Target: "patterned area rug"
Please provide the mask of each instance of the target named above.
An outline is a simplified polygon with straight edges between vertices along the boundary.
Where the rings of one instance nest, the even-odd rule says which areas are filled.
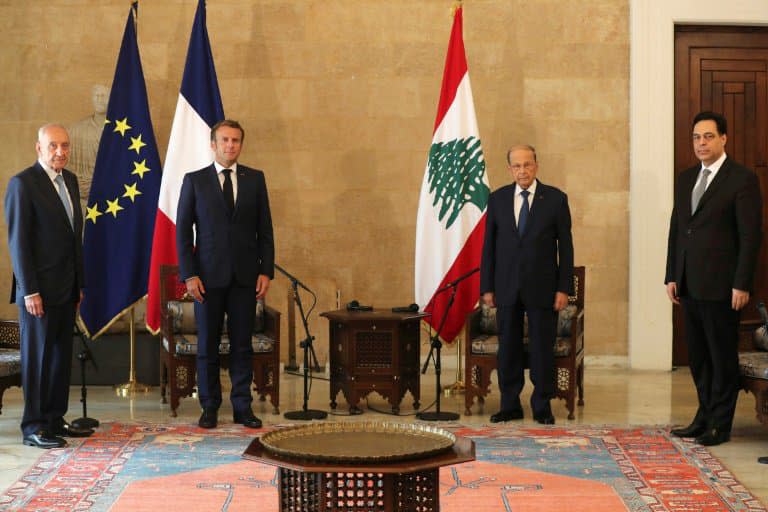
[[[441,510],[451,512],[471,510],[516,512],[549,510],[588,511],[766,511],[765,506],[740,484],[724,466],[703,447],[671,438],[662,427],[527,427],[511,426],[472,428],[455,425],[449,429],[476,442],[477,461],[440,469]],[[229,424],[210,432],[192,426],[112,423],[103,425],[95,436],[66,448],[44,452],[33,468],[0,496],[0,510],[91,511],[155,511],[170,508],[186,511],[254,511],[278,511],[276,468],[241,459],[241,455],[254,436],[254,432]]]

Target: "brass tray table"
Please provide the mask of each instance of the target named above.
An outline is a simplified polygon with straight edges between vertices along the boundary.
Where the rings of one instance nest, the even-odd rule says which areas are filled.
[[[354,512],[439,511],[439,467],[475,460],[475,442],[430,425],[377,422],[323,422],[273,431],[253,440],[242,456],[247,459],[278,467],[280,512],[320,512],[340,510]]]

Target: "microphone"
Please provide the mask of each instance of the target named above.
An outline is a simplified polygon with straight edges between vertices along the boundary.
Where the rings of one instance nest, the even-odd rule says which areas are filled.
[[[481,268],[477,267],[472,270],[468,272],[454,280],[448,283],[443,287],[437,290],[434,294],[440,293],[456,286],[462,281],[480,270]]]
[[[307,292],[314,293],[310,289],[299,280],[292,275],[283,268],[276,263],[275,262],[274,267],[288,278],[289,280],[305,289]]]

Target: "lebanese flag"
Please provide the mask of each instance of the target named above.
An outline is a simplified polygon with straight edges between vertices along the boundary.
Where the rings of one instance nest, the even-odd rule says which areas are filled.
[[[425,320],[437,330],[446,318],[439,335],[446,342],[451,343],[463,327],[466,314],[476,306],[479,298],[479,271],[457,283],[455,300],[446,316],[444,312],[454,290],[443,287],[479,268],[485,229],[485,215],[489,193],[489,186],[473,102],[462,33],[462,7],[455,10],[453,25],[449,43],[432,143],[422,185],[417,218],[415,266],[415,301],[432,315]]]
[[[192,29],[181,87],[171,131],[160,188],[153,240],[150,268],[146,322],[148,330],[154,334],[159,332],[161,319],[159,269],[161,264],[174,264],[178,263],[176,247],[176,212],[184,174],[210,165],[215,158],[210,146],[210,130],[215,123],[225,118],[206,25],[205,0],[199,0]]]

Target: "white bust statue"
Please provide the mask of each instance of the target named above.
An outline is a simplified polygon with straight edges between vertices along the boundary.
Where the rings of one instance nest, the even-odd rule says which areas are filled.
[[[105,122],[110,90],[107,86],[97,84],[92,87],[92,100],[94,112],[90,115],[78,121],[69,127],[71,150],[69,162],[69,168],[77,175],[80,189],[81,200],[84,215],[89,194],[100,140]]]

